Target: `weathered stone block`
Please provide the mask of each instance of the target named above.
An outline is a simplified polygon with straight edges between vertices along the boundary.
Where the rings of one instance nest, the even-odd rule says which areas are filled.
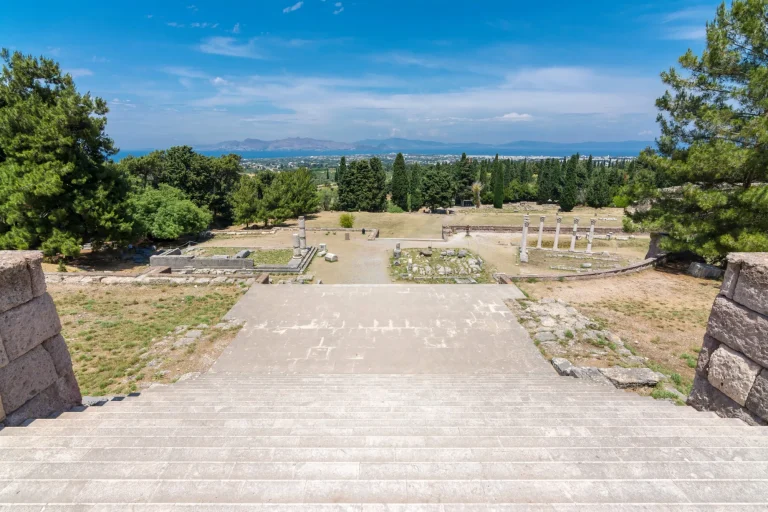
[[[28,269],[27,261],[22,252],[16,251],[0,251],[0,314],[19,306],[29,301],[33,298],[31,274]]]
[[[78,405],[82,402],[82,397],[78,383],[71,367],[69,370],[60,375],[55,384],[57,393],[60,400],[59,410],[63,410]]]
[[[53,361],[48,353],[43,347],[39,346],[13,361],[0,371],[0,395],[7,415],[13,412],[57,381],[58,377]]]
[[[732,299],[737,284],[739,279],[741,264],[737,262],[729,262],[724,276],[723,283],[721,287],[720,294],[725,296],[730,299]]]
[[[47,293],[43,295],[4,313],[0,314],[0,339],[3,343],[8,357],[11,362],[46,340],[55,336],[62,330],[58,314],[52,298]]]
[[[2,422],[5,420],[6,416],[4,410],[2,401],[2,397],[0,397],[0,422]]]
[[[722,277],[724,272],[721,268],[696,262],[692,262],[687,271],[688,274],[694,277],[705,279],[716,279]]]
[[[758,375],[762,369],[759,365],[737,352],[726,346],[722,345],[711,355],[708,378],[710,383],[741,406],[745,406],[749,394]]]
[[[566,359],[562,358],[552,358],[551,363],[560,376],[570,376],[572,371],[574,367],[572,363]]]
[[[58,375],[62,375],[72,371],[72,363],[69,350],[63,336],[59,335],[45,341],[43,344],[44,349],[48,352],[52,359]]]
[[[615,387],[622,389],[644,387],[654,387],[660,380],[659,374],[647,368],[630,368],[614,367],[612,368],[601,368],[600,371]]]
[[[696,371],[697,373],[705,378],[708,376],[709,367],[711,355],[720,347],[720,342],[713,338],[705,334],[701,352],[700,350]]]
[[[768,421],[768,370],[764,369],[756,379],[746,403],[746,407],[752,412],[758,415],[763,419]]]
[[[768,317],[752,311],[720,295],[715,301],[709,321],[707,334],[732,348],[737,350],[764,367],[768,367]]]
[[[768,315],[768,253],[755,253],[742,258],[740,275],[733,294],[733,300],[738,303],[752,310],[764,315]]]
[[[699,410],[712,411],[723,417],[740,419],[750,425],[765,425],[766,421],[735,402],[713,386],[706,379],[696,376],[693,387],[686,403]]]
[[[12,413],[9,413],[6,419],[6,424],[10,426],[19,426],[29,419],[46,418],[56,413],[64,411],[70,408],[66,404],[59,395],[56,382],[31,399],[22,406]]]
[[[39,251],[21,251],[27,262],[28,270],[30,274],[32,291],[34,297],[38,297],[42,295],[46,292],[46,286],[45,275],[42,268],[43,253]]]

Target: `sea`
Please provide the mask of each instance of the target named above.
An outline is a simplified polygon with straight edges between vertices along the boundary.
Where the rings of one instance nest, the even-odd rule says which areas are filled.
[[[429,156],[434,155],[459,157],[464,152],[473,157],[490,156],[497,154],[504,157],[535,157],[539,158],[554,157],[567,157],[577,152],[583,155],[591,155],[602,158],[610,157],[619,158],[636,157],[644,147],[629,147],[625,148],[605,147],[587,145],[582,147],[548,149],[544,150],[539,148],[529,150],[504,148],[490,148],[484,147],[476,152],[460,147],[446,147],[438,149],[408,150],[401,151],[406,155],[414,155]],[[232,153],[240,155],[243,159],[264,159],[287,158],[380,155],[397,154],[394,150],[371,151],[352,150],[354,151],[332,151],[328,152],[316,151],[198,151],[198,153],[209,156],[219,156]],[[113,159],[118,161],[128,156],[141,156],[151,153],[154,149],[140,149],[136,150],[121,150]]]

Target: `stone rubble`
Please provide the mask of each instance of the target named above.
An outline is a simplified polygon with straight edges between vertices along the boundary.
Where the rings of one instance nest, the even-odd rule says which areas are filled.
[[[593,381],[623,389],[630,388],[653,387],[667,379],[664,375],[653,371],[645,366],[647,359],[633,354],[627,347],[622,339],[610,331],[604,329],[561,299],[544,298],[539,301],[522,300],[509,303],[521,323],[529,332],[544,355],[551,358],[552,365],[560,375]],[[588,358],[612,360],[617,364],[610,368],[582,367],[573,365],[566,357],[574,354]]]

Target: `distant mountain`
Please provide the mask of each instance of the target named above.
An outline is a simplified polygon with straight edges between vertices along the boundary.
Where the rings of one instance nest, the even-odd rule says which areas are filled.
[[[312,151],[322,152],[345,151],[374,152],[418,152],[431,151],[449,153],[465,152],[472,153],[483,152],[488,153],[518,151],[525,153],[546,154],[550,152],[561,152],[565,151],[590,153],[637,153],[648,146],[653,146],[653,142],[643,141],[560,143],[537,141],[517,141],[501,144],[467,143],[446,143],[434,141],[413,140],[398,138],[361,140],[353,143],[346,143],[308,138],[289,138],[271,141],[255,139],[246,139],[242,141],[227,141],[209,145],[199,146],[195,148],[204,151],[240,151],[245,152]]]
[[[357,149],[353,144],[307,138],[288,138],[271,141],[265,141],[257,139],[246,139],[242,141],[226,141],[211,145],[199,146],[195,148],[204,151],[261,151],[265,152],[270,151],[349,151]]]

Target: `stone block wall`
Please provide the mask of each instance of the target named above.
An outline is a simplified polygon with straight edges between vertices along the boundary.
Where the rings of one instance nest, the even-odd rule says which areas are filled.
[[[42,254],[34,251],[0,251],[0,423],[12,426],[19,425],[28,419],[45,417],[80,404],[81,400],[80,390],[74,375],[70,354],[64,339],[60,334],[61,326],[56,308],[51,297],[46,291],[45,277],[42,268]]]
[[[722,416],[739,418],[752,425],[768,425],[768,253],[734,253],[728,256],[728,265],[721,291],[714,303],[702,349],[699,356],[694,385],[687,402],[698,409],[714,411]]]

